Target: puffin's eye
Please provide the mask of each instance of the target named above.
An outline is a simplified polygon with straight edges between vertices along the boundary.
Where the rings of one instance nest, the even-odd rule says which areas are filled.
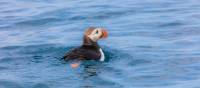
[[[98,30],[97,29],[96,34],[98,34]]]

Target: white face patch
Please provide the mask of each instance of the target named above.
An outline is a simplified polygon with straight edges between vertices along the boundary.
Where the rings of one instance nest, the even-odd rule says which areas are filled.
[[[87,36],[93,41],[96,42],[100,39],[100,37],[102,34],[102,32],[100,28],[95,28],[97,29],[94,29],[90,35]]]

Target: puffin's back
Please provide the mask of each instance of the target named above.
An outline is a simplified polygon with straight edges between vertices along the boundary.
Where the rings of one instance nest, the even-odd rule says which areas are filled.
[[[84,46],[83,44],[83,46],[76,48],[72,50],[65,54],[64,59],[67,60],[96,60],[100,59],[101,55],[98,48],[97,48],[93,46]]]

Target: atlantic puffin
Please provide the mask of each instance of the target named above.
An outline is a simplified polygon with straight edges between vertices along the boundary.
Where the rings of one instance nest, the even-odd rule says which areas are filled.
[[[98,40],[100,39],[104,39],[108,37],[108,33],[104,28],[90,27],[85,31],[83,38],[83,42],[81,46],[71,50],[65,54],[63,58],[67,61],[72,60],[78,61],[85,60],[96,60],[103,61],[105,60],[105,56],[103,51],[99,45],[98,44]],[[79,65],[80,64],[71,64],[72,67],[75,67]]]

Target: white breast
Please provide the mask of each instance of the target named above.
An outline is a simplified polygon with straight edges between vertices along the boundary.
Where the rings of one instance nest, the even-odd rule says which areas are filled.
[[[101,48],[99,50],[101,54],[101,56],[100,61],[104,61],[105,60],[105,56]]]

